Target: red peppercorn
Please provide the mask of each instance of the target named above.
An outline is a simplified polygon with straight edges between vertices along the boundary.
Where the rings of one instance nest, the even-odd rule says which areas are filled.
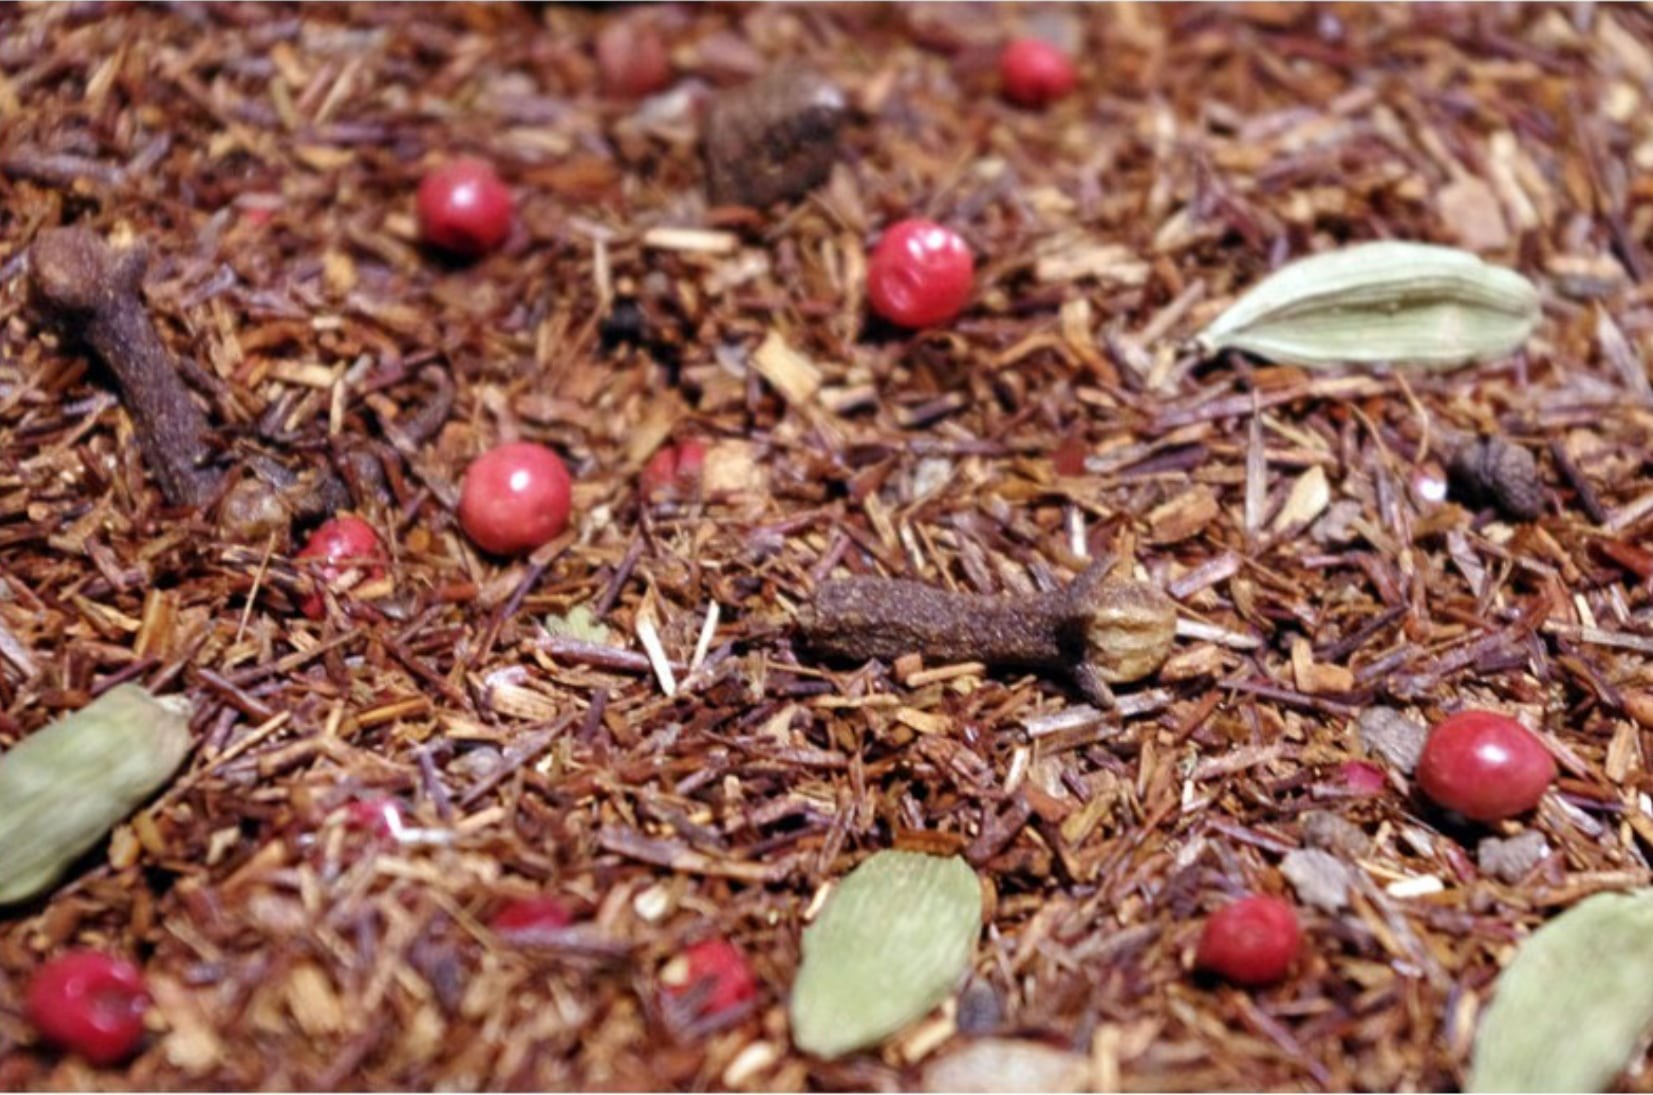
[[[1198,945],[1196,960],[1198,967],[1238,984],[1256,986],[1271,984],[1285,977],[1301,946],[1301,933],[1295,911],[1285,900],[1265,895],[1252,895],[1216,911],[1206,922]]]
[[[318,573],[322,584],[331,584],[344,573],[368,561],[382,559],[384,555],[378,536],[372,526],[360,518],[346,515],[331,519],[318,526],[296,557],[300,559],[319,559],[323,561]],[[325,600],[319,588],[303,600],[300,607],[305,616],[319,621],[325,614]],[[382,577],[384,570],[382,566],[368,565],[365,572],[368,578]]]
[[[418,189],[417,210],[422,238],[429,244],[466,258],[477,258],[499,247],[509,234],[513,205],[510,191],[487,162],[471,158],[460,158],[443,165],[425,176]]]
[[[1363,761],[1346,761],[1338,768],[1338,778],[1344,789],[1354,795],[1371,796],[1382,794],[1387,786],[1387,778],[1383,770],[1376,765]]]
[[[69,951],[37,968],[28,985],[25,1011],[30,1022],[48,1042],[78,1054],[94,1065],[111,1065],[126,1059],[136,1048],[144,1031],[143,1016],[150,1002],[141,971],[131,962],[94,951]]]
[[[965,307],[973,287],[973,257],[961,236],[947,227],[927,220],[907,219],[892,225],[883,235],[870,257],[867,275],[867,293],[872,309],[886,320],[907,328],[927,327],[950,320]]]
[[[1472,820],[1493,822],[1532,810],[1557,774],[1555,762],[1540,740],[1517,721],[1502,714],[1481,710],[1467,710],[1449,717],[1434,728],[1423,749],[1416,772],[1417,784],[1431,800]]]
[[[513,941],[531,941],[538,934],[568,927],[573,921],[573,914],[564,902],[552,895],[510,900],[496,912],[489,924],[494,932]]]
[[[1063,97],[1072,90],[1076,82],[1076,72],[1073,64],[1064,51],[1049,42],[1034,38],[1022,38],[1009,43],[1001,53],[999,65],[1000,78],[1004,95],[1013,102],[1026,107],[1042,107]]]
[[[486,551],[503,556],[531,552],[561,534],[567,525],[571,504],[571,481],[564,463],[556,453],[542,445],[529,442],[513,442],[499,446],[475,460],[465,474],[459,506],[459,521],[471,540]]]
[[[668,968],[683,975],[665,984],[666,995],[692,1007],[697,1018],[708,1018],[729,1012],[755,998],[758,992],[757,980],[741,951],[724,938],[710,938],[692,945],[683,952],[680,970]]]

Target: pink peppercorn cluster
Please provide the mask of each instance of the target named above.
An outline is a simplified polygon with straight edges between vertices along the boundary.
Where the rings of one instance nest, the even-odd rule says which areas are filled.
[[[107,1066],[122,1062],[136,1050],[144,1032],[143,1016],[150,1003],[141,970],[131,962],[96,951],[77,949],[45,962],[33,974],[26,989],[25,1012],[29,1022],[47,1042],[80,1056],[95,1066]]]

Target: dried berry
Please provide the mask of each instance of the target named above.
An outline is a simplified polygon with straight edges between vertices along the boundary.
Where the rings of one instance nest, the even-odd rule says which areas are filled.
[[[304,615],[311,619],[320,620],[325,615],[326,607],[321,585],[335,588],[347,574],[356,573],[358,564],[365,564],[365,575],[369,578],[383,577],[384,569],[374,562],[385,557],[378,535],[370,524],[357,517],[346,515],[326,521],[316,529],[295,558],[299,560],[320,560],[317,589],[303,600],[300,607]]]
[[[459,505],[459,519],[468,537],[486,552],[512,556],[532,551],[560,535],[567,525],[571,504],[571,481],[565,465],[557,454],[545,446],[529,442],[514,442],[501,445],[474,461],[465,474]]]
[[[1435,727],[1424,747],[1416,773],[1417,784],[1431,800],[1474,821],[1496,821],[1532,810],[1556,776],[1556,763],[1539,739],[1514,719],[1491,711],[1469,710],[1451,716]]]
[[[893,224],[884,234],[869,259],[867,274],[867,296],[874,311],[888,321],[906,328],[926,327],[949,321],[964,308],[972,292],[974,263],[969,248],[955,231],[928,220],[910,219]]]
[[[743,953],[725,938],[710,938],[691,945],[662,972],[662,984],[677,1026],[733,1018],[739,1009],[758,995],[758,982]]]
[[[143,1016],[150,1002],[141,971],[131,962],[94,951],[72,951],[49,961],[38,968],[29,982],[25,1004],[28,1020],[48,1042],[78,1054],[96,1066],[114,1065],[129,1057],[137,1047],[144,1031]]]
[[[1000,55],[999,70],[1002,89],[1006,97],[1018,105],[1033,108],[1043,107],[1067,95],[1076,84],[1076,74],[1073,64],[1065,52],[1053,44],[1037,38],[1022,38],[1009,43]]]
[[[477,258],[498,248],[509,234],[513,207],[511,194],[489,163],[472,158],[460,158],[443,165],[425,176],[418,190],[417,209],[422,239],[431,245],[463,258]]]
[[[1521,520],[1531,520],[1541,515],[1545,509],[1546,491],[1535,460],[1528,450],[1499,437],[1483,437],[1459,446],[1452,455],[1448,470],[1452,485],[1471,503],[1491,502],[1509,517]]]
[[[1267,895],[1254,895],[1235,902],[1217,911],[1206,922],[1198,946],[1196,961],[1198,967],[1240,985],[1259,986],[1275,983],[1285,977],[1301,946],[1301,932],[1295,911],[1287,901]]]
[[[816,74],[782,68],[716,97],[709,106],[705,125],[704,148],[710,202],[715,205],[736,204],[760,208],[799,197],[826,179],[837,156],[837,140],[845,112],[845,100],[840,88]]]

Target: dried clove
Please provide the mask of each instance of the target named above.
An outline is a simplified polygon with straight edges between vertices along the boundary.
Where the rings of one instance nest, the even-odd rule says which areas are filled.
[[[705,124],[704,143],[709,199],[715,205],[739,204],[758,208],[803,195],[826,178],[837,156],[838,134],[846,112],[846,98],[837,86],[817,74],[778,68],[758,79],[719,95],[709,106]]]
[[[1455,449],[1449,461],[1448,472],[1451,483],[1471,503],[1490,502],[1508,516],[1521,520],[1531,520],[1542,514],[1545,508],[1546,492],[1535,459],[1527,449],[1496,436],[1487,436],[1465,442]]]
[[[1107,579],[1108,567],[1098,562],[1065,588],[1025,597],[997,597],[960,593],[902,579],[856,578],[824,582],[798,625],[807,644],[820,653],[854,659],[893,658],[912,653],[948,660],[1066,672],[1093,703],[1111,704],[1110,684],[1138,680],[1157,670],[1169,655],[1175,638],[1176,606],[1166,594],[1147,582]]]
[[[209,466],[208,422],[181,380],[180,367],[160,339],[141,295],[141,283],[148,259],[142,248],[115,250],[87,228],[73,227],[43,230],[31,249],[32,289],[36,300],[56,325],[88,346],[113,372],[131,416],[147,463],[169,504],[200,506],[218,490],[219,472]]]

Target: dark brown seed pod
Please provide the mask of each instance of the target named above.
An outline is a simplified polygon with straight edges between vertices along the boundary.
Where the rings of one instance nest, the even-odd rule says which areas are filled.
[[[1447,470],[1454,488],[1471,503],[1490,502],[1508,516],[1521,520],[1532,520],[1544,512],[1547,494],[1534,457],[1527,449],[1495,435],[1464,442],[1454,451]]]
[[[737,204],[759,208],[801,196],[826,178],[837,156],[838,133],[846,110],[845,96],[837,86],[817,74],[777,69],[756,80],[721,94],[710,103],[705,124],[704,145],[709,200],[715,205]]]

